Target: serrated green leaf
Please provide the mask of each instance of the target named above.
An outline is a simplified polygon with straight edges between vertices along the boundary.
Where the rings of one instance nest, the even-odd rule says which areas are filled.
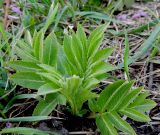
[[[98,112],[100,109],[98,105],[96,100],[94,99],[90,99],[89,101],[88,99],[88,103],[89,109],[93,112]]]
[[[44,99],[39,101],[39,102],[34,110],[33,114],[31,115],[36,116],[45,116],[43,115],[47,116],[52,112],[59,103],[59,99],[57,98],[61,98],[60,96],[62,95],[55,93],[52,94],[48,94]]]
[[[80,24],[78,24],[78,28],[76,34],[77,36],[80,40],[83,46],[84,55],[86,55],[83,57],[86,57],[87,53],[87,38],[84,30]],[[85,60],[85,59],[84,58],[84,60]]]
[[[113,125],[118,129],[129,134],[130,135],[136,135],[136,134],[132,127],[124,120],[115,112],[109,112],[111,113],[106,113],[107,116]]]
[[[100,80],[98,81],[103,81],[110,76],[109,73],[105,73],[97,75],[96,74],[96,79]]]
[[[99,62],[92,64],[91,69],[92,67],[92,71],[95,75],[96,72],[103,73],[104,73],[112,69],[113,70],[114,69],[112,65],[108,63],[104,62],[100,61],[102,62]]]
[[[41,71],[41,68],[39,66],[38,67],[36,63],[24,61],[18,60],[20,61],[13,61],[9,62],[9,66],[14,69],[21,72],[36,72]]]
[[[45,40],[44,47],[44,53],[43,60],[44,64],[49,64],[47,65],[55,66],[57,61],[57,57],[58,49],[59,44],[55,35],[53,31],[52,33],[49,34]]]
[[[65,93],[70,96],[74,96],[78,91],[79,88],[82,84],[82,80],[79,76],[75,76],[75,75],[69,78],[66,78],[66,83],[64,85],[64,89],[66,89],[66,91],[64,90]]]
[[[94,78],[89,78],[91,79],[87,79],[84,83],[83,87],[85,87],[83,88],[88,90],[89,88],[89,90],[97,85],[100,81]]]
[[[134,107],[134,109],[135,109],[141,112],[145,112],[150,110],[156,106],[156,103],[153,101],[149,99],[146,99],[143,101],[144,102],[139,105]]]
[[[80,36],[80,39],[84,46],[87,42],[87,39],[86,34],[83,27],[81,26],[83,25],[78,24],[77,32],[76,33],[79,38]]]
[[[123,100],[131,88],[134,82],[132,81],[128,83],[126,83],[122,85],[116,90],[115,91],[111,96],[110,94],[110,97],[107,102],[106,104],[106,108],[108,111],[115,110],[119,107],[120,104]]]
[[[80,24],[78,24],[78,28],[76,34],[77,39],[79,39],[81,43],[82,47],[82,51],[83,49],[82,54],[82,59],[81,57],[82,61],[84,70],[86,70],[87,64],[87,53],[88,47],[87,49],[88,42],[85,31],[84,30]]]
[[[127,109],[120,110],[121,113],[132,119],[136,121],[143,122],[149,122],[150,120],[151,119],[147,116],[141,113],[134,109],[129,108],[125,108]]]
[[[65,96],[71,107],[72,112],[74,115],[78,115],[81,108],[84,102],[83,103],[81,102],[85,100],[86,102],[86,96],[88,96],[88,92],[91,92],[86,90],[83,92],[81,92],[85,89],[82,89],[82,81],[83,79],[78,76],[73,75],[72,77],[65,78],[67,79],[64,81],[59,82],[61,83],[62,87],[61,93]],[[77,98],[79,95],[79,100],[77,100]],[[91,93],[90,96],[91,97],[92,97]]]
[[[63,49],[62,46],[59,48],[58,57],[57,66],[57,70],[62,74],[67,74],[72,75],[72,72],[71,67],[66,57]]]
[[[43,62],[43,44],[44,34],[43,30],[42,30],[38,32],[35,39],[33,43],[34,50],[34,54],[37,59],[41,62]]]
[[[52,66],[44,64],[38,64],[39,68],[40,67],[47,72],[53,75],[58,79],[61,79],[62,77],[62,75],[57,71],[59,70],[57,70]]]
[[[44,95],[54,93],[56,93],[61,90],[58,88],[57,87],[57,86],[52,85],[54,84],[48,83],[43,85],[38,89],[37,95]]]
[[[36,57],[31,54],[23,49],[22,49],[18,47],[16,45],[14,49],[16,50],[14,50],[16,53],[22,60],[32,62],[39,63],[39,62]]]
[[[47,80],[52,82],[55,86],[59,87],[60,85],[58,77],[57,79],[56,76],[53,74],[40,72],[36,74],[38,74],[39,75],[47,79]]]
[[[21,72],[14,74],[11,78],[11,80],[15,81],[13,82],[15,83],[22,86],[26,88],[37,89],[45,83],[43,79],[38,75],[36,73],[30,72]]]
[[[71,43],[72,45],[71,40],[71,38],[69,36],[65,36],[64,38],[63,47],[65,54],[68,60],[70,65],[72,65],[70,67],[72,68],[72,72],[75,73],[77,73],[78,72],[76,68],[75,69],[75,64],[77,66],[75,62],[75,58],[71,48]],[[79,69],[78,66],[77,68]]]
[[[138,96],[136,98],[133,103],[132,102],[129,106],[129,108],[132,108],[141,104],[149,94],[147,93],[149,92],[145,92],[143,93],[142,93]]]
[[[90,78],[95,77],[95,79],[97,75],[98,76],[107,72],[110,71],[114,70],[116,68],[114,66],[108,63],[104,62],[99,62],[92,64],[90,68],[87,70],[91,70],[91,72],[88,72],[87,77]]]
[[[88,41],[89,43],[89,47],[87,56],[88,58],[95,55],[95,54],[99,48],[102,42],[104,33],[107,27],[107,25],[105,24],[103,25],[102,25],[97,28],[93,31],[89,37]]]
[[[97,103],[100,107],[101,108],[100,112],[104,112],[106,108],[107,104],[107,102],[110,97],[114,92],[114,91],[120,87],[124,82],[123,80],[120,80],[116,82],[112,84],[111,84],[104,89],[100,95],[100,96],[97,101]]]
[[[20,40],[17,42],[17,46],[23,50],[24,50],[30,54],[33,55],[33,51],[31,45],[28,44],[22,40]]]
[[[72,41],[71,48],[75,58],[75,60],[77,64],[83,72],[83,65],[84,67],[83,63],[82,56],[84,56],[83,52],[84,52],[82,43],[80,42],[79,37],[76,36],[74,32],[72,35]]]
[[[35,28],[33,35],[32,45],[31,43],[32,47],[33,49],[34,47],[37,36],[38,33],[36,29]]]
[[[128,107],[129,104],[133,102],[135,98],[136,98],[143,88],[144,87],[141,87],[130,91],[128,94],[127,96],[126,94],[126,96],[123,100],[119,106],[121,106],[118,108],[124,108]]]
[[[77,104],[77,108],[80,110],[82,107],[83,103],[84,103],[88,100],[95,98],[98,96],[97,94],[85,89],[80,90],[82,89],[80,89],[76,94],[75,97],[78,97],[79,95],[79,100],[76,101]],[[74,99],[76,100],[76,98]]]
[[[96,62],[102,61],[107,59],[111,54],[113,51],[113,49],[111,48],[106,48],[98,51],[97,52],[93,58],[91,63]]]
[[[103,116],[97,116],[96,119],[96,124],[97,126],[100,130],[102,135],[118,135],[118,134],[116,130],[113,126],[109,119],[106,115],[101,115]]]
[[[32,45],[32,43],[33,39],[32,39],[30,31],[26,30],[25,33],[25,39],[26,43],[28,43],[31,47]]]

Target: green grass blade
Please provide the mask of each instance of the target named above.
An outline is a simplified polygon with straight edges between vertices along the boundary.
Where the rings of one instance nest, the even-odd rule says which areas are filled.
[[[0,134],[5,134],[12,133],[16,134],[29,135],[59,135],[57,133],[53,132],[43,131],[36,129],[24,127],[17,127],[13,128],[5,128],[1,130],[3,131],[0,131]]]
[[[134,34],[139,33],[152,27],[156,26],[160,21],[160,19],[155,19],[157,20],[154,20],[150,22],[147,24],[140,26],[136,28],[128,29],[126,30],[128,34]],[[120,30],[120,32],[112,31],[110,30],[109,32],[114,35],[117,36],[121,36],[125,35],[125,32],[121,32]]]
[[[4,113],[8,112],[9,108],[10,110],[12,106],[16,100],[21,99],[33,98],[36,99],[38,98],[37,94],[23,94],[15,96],[8,102],[8,103],[5,107],[3,111]]]
[[[129,45],[128,36],[126,32],[125,37],[125,46],[124,59],[124,69],[127,76],[127,79],[130,80],[129,77],[130,79],[129,74],[128,62],[129,56]]]
[[[154,44],[154,43],[159,35],[160,33],[160,28],[158,24],[147,40],[145,41],[134,55],[135,56],[130,57],[128,63],[129,64],[131,64],[138,60],[140,58],[144,56],[148,50],[152,48]],[[122,63],[121,62],[118,66],[118,68],[123,68],[124,64]]]
[[[79,11],[75,12],[75,15],[78,16],[82,16],[94,19],[103,20],[108,22],[112,22],[120,24],[123,24],[121,22],[114,19],[107,15],[103,13],[91,11]]]
[[[55,20],[54,31],[56,29],[58,24],[60,21],[60,20],[65,13],[65,11],[66,13],[69,7],[68,6],[64,6],[64,7],[61,12],[62,13],[58,14]]]
[[[17,117],[13,118],[3,119],[0,118],[0,122],[9,122],[7,121],[12,122],[32,122],[44,120],[48,120],[53,118],[54,117],[46,116],[28,116],[26,117]]]
[[[44,33],[48,28],[54,22],[55,17],[58,11],[58,4],[54,7],[54,3],[53,2],[50,8],[49,12],[47,17],[47,19],[44,27]],[[53,9],[54,8],[54,9]]]

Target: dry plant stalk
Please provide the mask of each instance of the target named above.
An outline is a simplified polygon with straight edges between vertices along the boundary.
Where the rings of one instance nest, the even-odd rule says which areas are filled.
[[[5,12],[3,22],[5,30],[7,30],[9,24],[8,19],[9,8],[11,3],[11,0],[5,0],[4,4],[5,2],[4,11]]]

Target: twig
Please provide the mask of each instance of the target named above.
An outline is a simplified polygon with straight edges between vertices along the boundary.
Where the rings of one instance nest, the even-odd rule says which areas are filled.
[[[152,73],[149,77],[148,87],[151,91],[152,88],[153,82],[153,76]],[[153,63],[150,63],[150,68],[149,66],[150,70],[150,73],[154,72],[153,71]]]
[[[75,132],[69,132],[69,135],[92,135],[96,133],[89,131],[77,131]]]

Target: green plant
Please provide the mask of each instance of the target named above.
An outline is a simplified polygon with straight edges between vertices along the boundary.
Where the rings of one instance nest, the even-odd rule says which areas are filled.
[[[112,70],[113,70],[113,66],[108,63],[103,61],[112,53],[112,48],[106,48],[100,51],[99,48],[103,39],[103,35],[107,25],[102,25],[92,32],[90,36],[87,38],[84,31],[80,25],[79,25],[76,33],[73,32],[72,35],[65,35],[63,43],[63,46],[61,46],[56,37],[54,32],[50,33],[44,40],[44,29],[34,33],[33,40],[29,33],[28,35],[27,42],[20,40],[15,48],[16,52],[23,61],[15,61],[10,63],[11,67],[17,70],[16,74],[12,76],[12,80],[16,83],[24,87],[35,89],[38,89],[37,95],[45,95],[45,101],[41,100],[37,106],[33,114],[38,115],[46,114],[44,112],[45,108],[40,107],[50,101],[52,108],[46,113],[49,114],[55,108],[56,104],[62,101],[64,104],[64,101],[58,99],[65,99],[61,97],[63,95],[71,107],[71,111],[73,114],[80,115],[82,106],[84,102],[91,98],[98,96],[91,91],[100,81],[106,77],[106,72]],[[53,94],[55,98],[53,103]],[[79,100],[75,99],[79,96]],[[40,108],[44,110],[40,111]]]
[[[89,106],[93,113],[93,117],[96,117],[96,123],[98,127],[103,135],[118,135],[118,134],[115,128],[116,128],[131,135],[136,135],[136,134],[132,127],[125,121],[125,117],[122,116],[126,116],[136,121],[143,122],[149,122],[150,118],[144,114],[146,113],[144,112],[148,111],[154,107],[155,107],[156,103],[150,99],[146,99],[149,93],[145,92],[141,92],[143,88],[144,87],[135,88],[137,89],[132,89],[133,81],[128,82],[122,81],[124,80],[120,80],[116,82],[112,84],[111,84],[102,91],[97,99],[93,99],[89,101]]]
[[[155,103],[151,100],[145,98],[149,95],[145,93],[141,93],[142,88],[132,89],[133,82],[118,81],[110,85],[99,95],[91,91],[106,77],[106,72],[110,71],[114,69],[114,67],[105,61],[112,52],[112,48],[99,49],[101,44],[106,27],[106,23],[96,29],[87,37],[81,25],[79,25],[76,33],[74,32],[70,35],[64,35],[63,45],[60,45],[53,31],[44,39],[45,31],[46,30],[42,29],[37,33],[36,30],[32,39],[28,31],[26,40],[20,40],[18,45],[15,47],[16,53],[22,60],[13,61],[8,64],[17,71],[11,78],[15,83],[27,88],[37,89],[37,96],[44,96],[44,98],[39,98],[39,102],[34,110],[33,115],[37,115],[41,116],[48,115],[54,110],[57,104],[69,104],[70,110],[73,115],[83,116],[86,110],[83,110],[83,104],[88,101],[90,110],[94,113],[90,116],[96,119],[96,123],[102,134],[107,135],[113,134],[114,135],[118,134],[114,127],[124,132],[131,134],[136,134],[129,124],[122,119],[120,115],[124,115],[135,120],[144,122],[149,121],[149,117],[143,114],[145,112],[149,110],[155,106]]]

